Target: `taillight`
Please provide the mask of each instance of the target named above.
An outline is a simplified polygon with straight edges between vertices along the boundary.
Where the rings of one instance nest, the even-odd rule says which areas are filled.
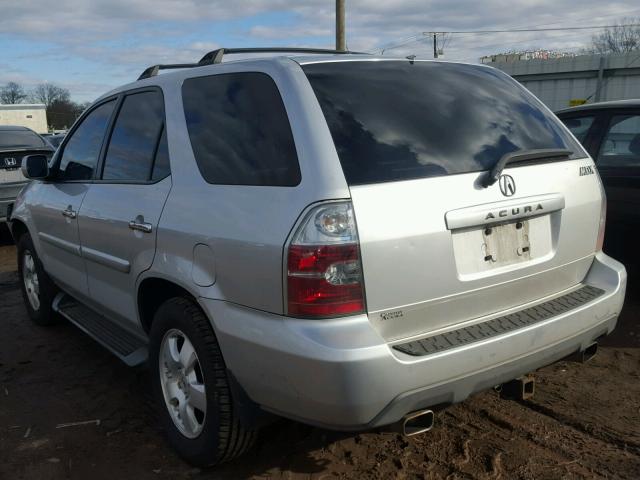
[[[603,247],[606,225],[607,201],[606,193],[601,180],[598,181],[600,182],[601,198],[602,198],[598,234],[596,246],[596,251],[601,251]]]
[[[294,234],[287,251],[287,312],[289,316],[322,318],[348,315],[361,313],[365,311],[362,274],[357,231],[351,202],[332,202],[319,205],[309,211]]]

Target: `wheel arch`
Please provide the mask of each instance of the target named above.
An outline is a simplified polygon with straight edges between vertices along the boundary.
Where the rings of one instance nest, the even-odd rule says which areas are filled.
[[[30,233],[26,223],[19,219],[12,218],[9,224],[9,229],[13,238],[15,243],[17,243],[19,239],[22,235],[26,233]]]
[[[167,300],[174,297],[184,297],[189,299],[198,304],[197,298],[183,286],[172,280],[157,276],[149,276],[141,280],[138,286],[137,293],[137,304],[140,323],[145,332],[149,334],[155,314],[160,306]]]

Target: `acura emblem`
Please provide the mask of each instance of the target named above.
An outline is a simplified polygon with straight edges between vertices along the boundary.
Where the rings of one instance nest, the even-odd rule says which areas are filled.
[[[516,192],[516,188],[514,178],[509,175],[500,175],[499,182],[499,186],[501,191],[503,195],[508,197],[513,196]]]
[[[17,165],[17,162],[15,158],[5,158],[5,165],[9,167],[12,167]]]

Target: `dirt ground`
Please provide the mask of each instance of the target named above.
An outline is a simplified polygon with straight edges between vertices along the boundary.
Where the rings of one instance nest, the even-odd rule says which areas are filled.
[[[0,479],[107,479],[318,478],[494,478],[507,479],[640,478],[640,297],[632,284],[627,296],[627,303],[616,332],[604,342],[596,358],[584,365],[563,361],[536,372],[537,391],[533,400],[520,403],[500,399],[492,390],[437,414],[435,428],[425,435],[410,439],[389,433],[344,434],[327,431],[283,420],[265,429],[256,447],[246,457],[213,470],[194,469],[176,457],[163,438],[148,393],[148,377],[146,371],[129,369],[74,327],[65,323],[52,328],[40,328],[30,323],[23,307],[15,271],[15,251],[6,232],[0,230]],[[61,424],[92,421],[98,422],[66,427]]]

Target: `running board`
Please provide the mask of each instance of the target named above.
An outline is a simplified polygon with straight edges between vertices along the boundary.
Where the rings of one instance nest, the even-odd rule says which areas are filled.
[[[55,298],[52,306],[54,310],[91,337],[129,366],[136,366],[146,362],[148,355],[147,343],[138,337],[97,313],[67,294],[61,292]]]

